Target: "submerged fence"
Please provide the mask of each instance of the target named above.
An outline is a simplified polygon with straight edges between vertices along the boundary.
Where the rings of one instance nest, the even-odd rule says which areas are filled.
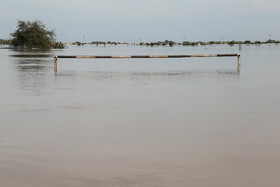
[[[54,59],[54,71],[57,72],[57,64],[58,58],[77,58],[88,59],[92,58],[105,59],[118,59],[125,58],[123,59],[134,58],[184,58],[203,57],[237,57],[237,71],[240,72],[240,54],[208,54],[206,55],[143,55],[125,56],[55,56]]]

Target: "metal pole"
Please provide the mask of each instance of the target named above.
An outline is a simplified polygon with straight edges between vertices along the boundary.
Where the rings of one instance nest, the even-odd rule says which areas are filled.
[[[141,55],[123,56],[89,56],[85,55],[81,56],[55,56],[58,58],[183,58],[200,57],[232,57],[240,55],[238,54],[209,54],[207,55]]]
[[[239,73],[240,71],[241,64],[240,59],[240,55],[237,56],[238,62],[238,64],[237,67]]]
[[[199,55],[141,55],[123,56],[89,56],[85,55],[81,56],[58,56],[54,57],[54,71],[57,72],[57,59],[60,58],[84,58],[82,59],[97,58],[107,59],[114,58],[152,58],[183,58],[202,57],[237,57],[237,69],[239,73],[240,71],[240,54],[207,54],[205,55],[201,54]]]
[[[58,56],[54,57],[54,70],[56,74],[57,71],[57,57]]]

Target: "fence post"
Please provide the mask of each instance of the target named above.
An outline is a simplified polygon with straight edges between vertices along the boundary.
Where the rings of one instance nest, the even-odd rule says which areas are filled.
[[[240,59],[240,54],[238,54],[237,59],[238,59],[238,63],[237,66],[238,72],[240,72],[240,68],[241,64]]]
[[[54,59],[54,70],[56,74],[57,72],[57,56],[55,56]]]

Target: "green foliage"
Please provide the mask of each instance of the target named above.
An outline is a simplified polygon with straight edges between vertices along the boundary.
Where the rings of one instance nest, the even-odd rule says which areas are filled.
[[[115,46],[119,44],[117,42],[107,41],[107,43],[108,45],[115,45]],[[105,43],[105,42],[104,42]],[[105,44],[104,44],[105,45]]]
[[[232,45],[237,44],[237,42],[233,40],[228,42],[227,41],[228,45]]]
[[[84,44],[78,41],[73,44],[76,44],[78,46],[84,45]]]
[[[116,43],[118,42],[107,42],[107,44],[113,45],[117,46],[116,45],[120,44],[120,42]]]
[[[280,41],[272,40],[270,39],[265,42],[264,43],[270,44],[275,43],[276,44],[280,43]]]
[[[77,41],[72,43],[74,45],[82,46],[80,45],[97,45],[95,46],[103,45],[101,46],[112,45],[116,46],[119,45],[132,45],[129,43],[124,42],[120,42],[106,41],[108,42],[102,41],[93,41],[89,43],[82,43]]]
[[[56,42],[53,44],[53,48],[56,49],[64,49],[65,47],[65,45],[61,42]]]
[[[201,45],[208,45],[208,43],[206,42],[199,41],[198,43]]]
[[[0,45],[8,45],[12,42],[9,40],[0,39]]]
[[[242,43],[246,44],[251,44],[251,41],[249,40],[247,40]]]
[[[255,41],[254,44],[259,45],[263,43],[260,41]]]
[[[36,49],[45,50],[50,49],[55,41],[55,35],[54,30],[48,30],[46,29],[44,24],[40,21],[32,21],[34,22],[26,21],[28,22],[22,21],[18,21],[18,24],[17,28],[14,33],[11,33],[12,38],[11,43],[12,46],[17,47],[24,49]]]
[[[143,45],[148,46],[152,46],[150,47],[157,46],[166,46],[167,45],[172,47],[173,46],[177,44],[176,42],[172,41],[164,40],[166,41],[162,41],[154,42],[146,43],[140,42],[139,45],[141,46],[145,46]]]
[[[184,46],[190,45],[190,42],[189,41],[185,41],[181,44]]]
[[[105,47],[106,43],[107,42],[99,41],[93,41],[92,40],[91,45],[96,45],[96,46],[100,45],[104,45]],[[111,42],[110,42],[111,44],[113,43]]]
[[[72,44],[79,46],[84,45],[80,42],[77,41]]]
[[[158,46],[170,46],[168,47],[177,46],[175,45],[180,46],[180,45],[187,46],[191,46],[195,47],[196,46],[223,45],[227,44],[231,46],[238,44],[239,45],[245,44],[250,45],[270,44],[276,44],[280,43],[280,41],[274,40],[268,40],[264,42],[258,41],[253,42],[249,40],[241,41],[234,41],[236,40],[228,41],[210,41],[206,42],[200,41],[185,41],[181,43],[179,43],[169,40],[164,40],[166,41],[148,42],[141,42],[136,44],[132,43],[118,42],[106,41],[108,42],[100,41],[94,41],[90,43],[88,43],[74,42],[73,45],[78,45],[78,46],[87,44],[96,45],[104,45],[102,46],[111,45],[132,45],[147,46],[151,47]]]
[[[175,45],[176,43],[173,41],[168,41],[168,45],[171,47]]]

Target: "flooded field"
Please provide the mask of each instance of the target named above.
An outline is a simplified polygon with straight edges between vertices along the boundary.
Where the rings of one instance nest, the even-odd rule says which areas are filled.
[[[154,187],[265,187],[280,187],[280,45],[274,45],[244,46],[167,47],[108,46],[104,47],[89,46],[71,47],[64,50],[53,50],[49,52],[23,52],[0,48],[0,187],[68,187],[73,186],[90,187],[94,186],[109,187],[137,186]],[[241,53],[241,73],[237,72],[237,57],[227,58],[157,59],[58,59],[58,73],[54,74],[53,57],[57,55],[153,55],[212,54],[217,53]]]

